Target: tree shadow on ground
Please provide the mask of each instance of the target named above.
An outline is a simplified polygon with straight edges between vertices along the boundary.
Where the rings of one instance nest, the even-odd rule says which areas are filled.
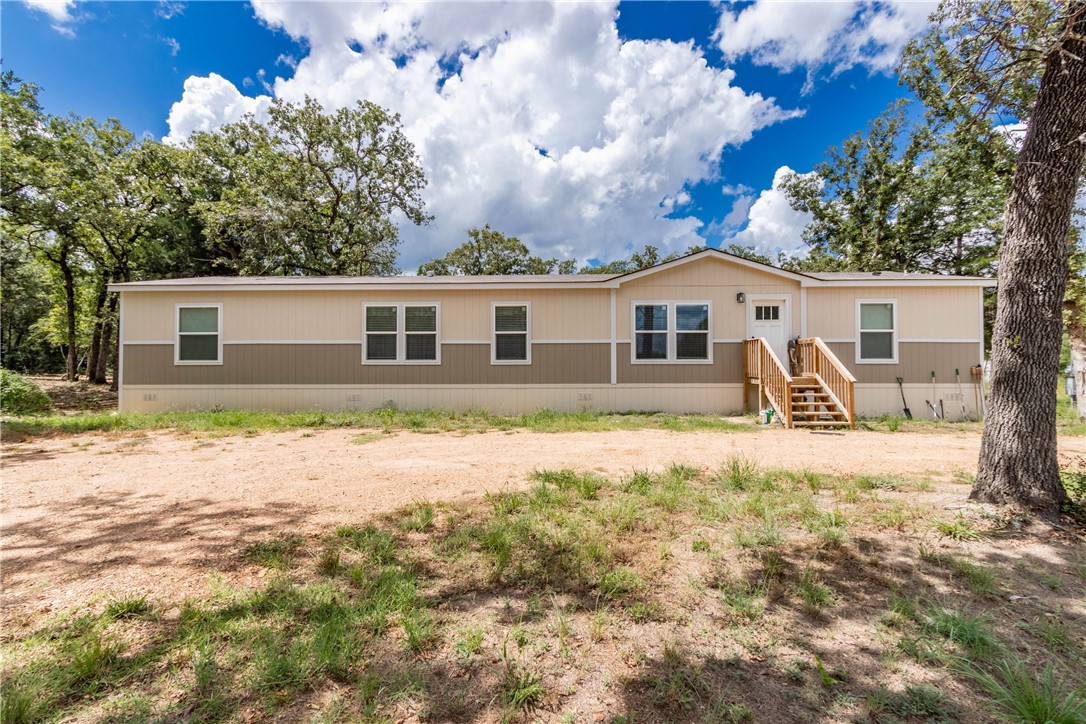
[[[269,504],[256,508],[202,498],[167,501],[162,496],[112,491],[107,494],[87,495],[46,505],[44,514],[29,520],[4,525],[3,578],[5,606],[16,605],[44,580],[69,585],[99,580],[116,582],[113,573],[143,571],[145,583],[166,572],[233,571],[246,563],[237,553],[246,546],[279,531],[297,531],[313,511],[309,507],[285,503]]]

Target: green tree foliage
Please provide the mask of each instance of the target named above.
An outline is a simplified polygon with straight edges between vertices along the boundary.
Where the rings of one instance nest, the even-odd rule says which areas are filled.
[[[594,266],[585,266],[580,269],[580,273],[597,274],[625,274],[641,270],[655,265],[673,261],[684,256],[701,251],[706,247],[696,246],[689,247],[684,253],[674,252],[662,256],[659,249],[652,245],[647,245],[640,251],[633,251],[629,258],[611,261]]]
[[[35,326],[49,311],[52,304],[50,293],[49,270],[19,239],[9,235],[5,229],[0,228],[0,357],[6,367],[17,370],[58,371],[59,360],[54,359],[53,351],[42,334],[36,333]]]
[[[51,402],[48,396],[31,380],[17,373],[7,369],[0,369],[0,413],[7,415],[43,414],[51,409]]]
[[[396,218],[399,214],[417,226],[428,222],[421,194],[427,182],[414,148],[403,134],[399,117],[366,100],[327,114],[316,100],[308,97],[300,104],[274,100],[266,124],[251,115],[214,133],[197,134],[190,143],[198,164],[197,185],[204,196],[194,204],[216,253],[216,262],[242,275],[314,274],[319,275],[394,274],[399,239]]]
[[[395,272],[399,220],[427,223],[421,195],[426,182],[412,145],[404,138],[398,117],[369,102],[327,113],[311,98],[300,104],[275,101],[264,124],[250,116],[215,133],[198,134],[186,147],[173,147],[148,139],[138,139],[118,122],[46,114],[38,101],[39,89],[5,70],[0,76],[0,211],[0,252],[2,259],[0,346],[6,362],[24,369],[51,369],[53,349],[61,349],[68,378],[75,380],[82,370],[92,381],[105,382],[108,367],[116,365],[117,298],[107,290],[110,283],[143,279],[228,274],[386,274]]]
[[[885,270],[964,274],[983,274],[992,270],[1001,231],[1001,217],[1013,163],[1013,152],[1004,138],[993,134],[982,141],[965,137],[957,128],[941,134],[908,121],[906,106],[897,104],[872,122],[866,132],[858,132],[827,152],[828,158],[810,175],[793,174],[783,186],[794,209],[810,213],[813,219],[803,233],[811,252],[792,266],[802,269],[852,271]]]
[[[482,228],[474,228],[467,231],[469,240],[442,257],[422,264],[417,271],[420,276],[472,275],[570,274],[575,270],[576,260],[545,259],[531,255],[529,249],[516,237],[507,236],[487,225]]]

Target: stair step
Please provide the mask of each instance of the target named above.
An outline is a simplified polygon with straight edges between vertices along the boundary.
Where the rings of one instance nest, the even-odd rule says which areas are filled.
[[[843,421],[826,421],[822,420],[816,421],[802,421],[794,420],[792,424],[796,427],[843,427],[847,426],[847,422]]]

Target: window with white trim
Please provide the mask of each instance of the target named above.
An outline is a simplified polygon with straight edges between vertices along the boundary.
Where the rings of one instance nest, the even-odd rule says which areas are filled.
[[[177,304],[175,352],[175,364],[222,364],[222,304]]]
[[[755,321],[779,321],[780,317],[780,304],[774,304],[772,305],[755,305]]]
[[[710,322],[710,305],[706,303],[650,302],[634,304],[634,360],[644,362],[709,362],[711,357]]]
[[[492,307],[492,363],[530,363],[530,305],[526,303],[494,303]]]
[[[378,364],[411,363],[439,363],[438,308],[436,304],[399,304],[368,304],[364,306],[363,335],[363,362]]]
[[[857,362],[871,362],[892,363],[897,361],[896,306],[896,300],[860,300],[857,305]]]

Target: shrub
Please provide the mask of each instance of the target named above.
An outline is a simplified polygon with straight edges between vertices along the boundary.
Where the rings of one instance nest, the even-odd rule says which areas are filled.
[[[15,372],[0,368],[0,412],[9,415],[30,415],[43,414],[49,412],[52,406],[49,397],[31,380]]]

